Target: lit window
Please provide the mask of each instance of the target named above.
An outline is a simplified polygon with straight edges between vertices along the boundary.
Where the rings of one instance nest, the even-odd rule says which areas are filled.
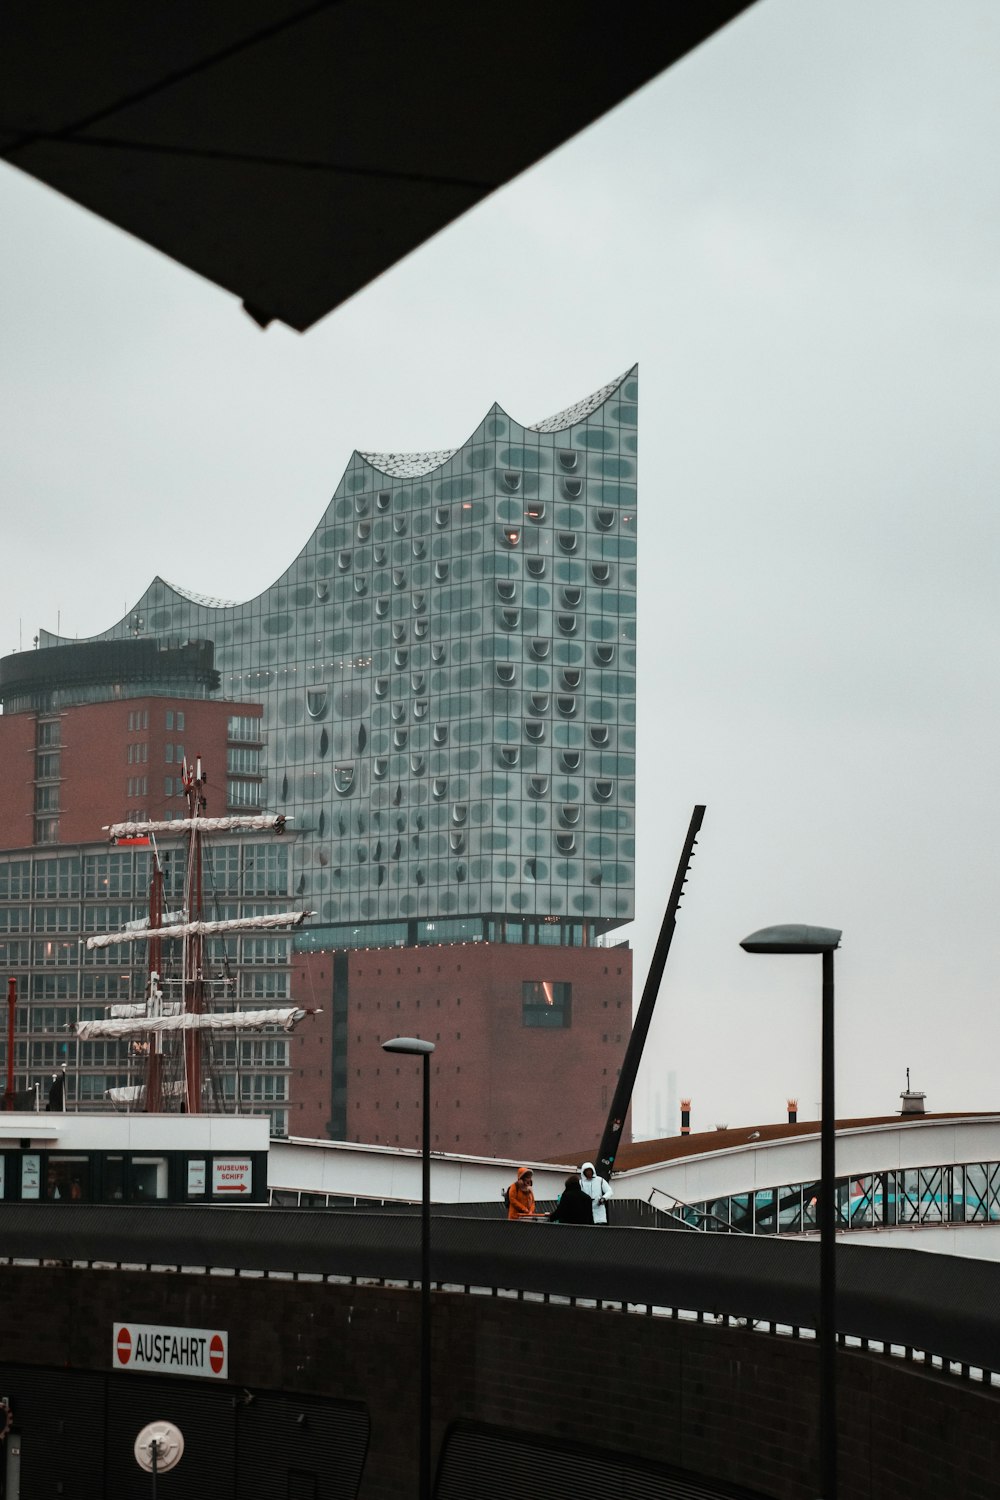
[[[571,983],[535,980],[522,982],[522,1026],[529,1027],[569,1028],[571,1021]]]

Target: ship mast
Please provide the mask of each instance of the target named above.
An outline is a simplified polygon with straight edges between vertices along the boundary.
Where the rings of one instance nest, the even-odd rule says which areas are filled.
[[[204,936],[200,926],[204,919],[203,894],[203,854],[200,818],[208,803],[203,790],[205,780],[199,755],[192,768],[184,758],[182,773],[182,782],[188,810],[189,830],[189,848],[186,878],[186,903],[191,930],[184,934],[182,954],[183,1007],[185,1014],[198,1015],[205,1011],[204,978]],[[193,1028],[184,1035],[184,1107],[187,1113],[200,1113],[202,1105],[201,1033]]]
[[[214,1012],[210,1004],[210,983],[205,971],[206,939],[216,935],[297,927],[312,913],[304,911],[285,911],[217,920],[205,920],[203,882],[203,837],[266,830],[281,836],[287,823],[283,814],[242,814],[206,817],[205,777],[199,756],[192,766],[183,761],[182,785],[187,801],[187,816],[176,820],[116,823],[106,829],[112,844],[153,844],[153,863],[147,920],[130,922],[124,930],[87,935],[87,950],[148,940],[148,993],[142,1005],[112,1006],[108,1019],[74,1023],[78,1040],[142,1038],[147,1058],[145,1086],[108,1091],[113,1103],[137,1103],[147,1112],[167,1108],[167,1097],[181,1095],[183,1112],[200,1113],[203,1107],[203,1032],[236,1037],[277,1028],[287,1031],[317,1010],[291,1005]],[[166,913],[163,871],[155,841],[155,834],[188,836],[184,910]],[[162,960],[166,941],[181,941],[181,998],[164,1004]],[[171,1083],[164,1076],[166,1033],[182,1032],[183,1078]]]
[[[162,941],[157,933],[163,924],[163,875],[155,840],[152,846],[152,865],[149,894],[148,983],[149,1003],[155,1004],[153,997],[159,994],[162,971]],[[158,1113],[163,1109],[163,1034],[153,1034],[148,1039],[146,1090],[144,1107],[147,1112]]]

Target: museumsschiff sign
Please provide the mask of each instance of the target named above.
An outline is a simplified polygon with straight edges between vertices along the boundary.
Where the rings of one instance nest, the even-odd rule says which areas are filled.
[[[113,1327],[112,1365],[115,1369],[152,1372],[226,1379],[228,1375],[228,1332],[223,1331],[135,1324],[115,1323]]]

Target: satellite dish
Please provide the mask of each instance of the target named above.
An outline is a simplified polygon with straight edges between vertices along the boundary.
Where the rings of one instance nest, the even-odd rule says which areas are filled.
[[[154,1459],[156,1473],[165,1473],[176,1466],[184,1453],[184,1441],[182,1433],[172,1422],[155,1421],[146,1425],[137,1436],[134,1447],[135,1458],[141,1469],[148,1473],[154,1472]]]

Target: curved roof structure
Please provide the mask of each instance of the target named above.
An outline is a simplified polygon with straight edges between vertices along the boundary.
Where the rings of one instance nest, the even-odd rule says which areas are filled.
[[[296,830],[297,890],[332,929],[377,923],[386,941],[407,939],[408,923],[434,920],[439,937],[464,936],[464,918],[571,924],[566,941],[628,921],[633,913],[635,732],[637,372],[634,368],[542,423],[524,427],[495,404],[461,447],[415,455],[355,453],[311,536],[282,575],[256,598],[232,604],[154,579],[129,612],[95,639],[211,642],[223,698],[262,703],[267,744],[265,806],[290,818]],[[45,649],[17,658],[19,670],[44,667]],[[42,632],[44,648],[74,646]],[[337,942],[365,941],[338,930]]]

